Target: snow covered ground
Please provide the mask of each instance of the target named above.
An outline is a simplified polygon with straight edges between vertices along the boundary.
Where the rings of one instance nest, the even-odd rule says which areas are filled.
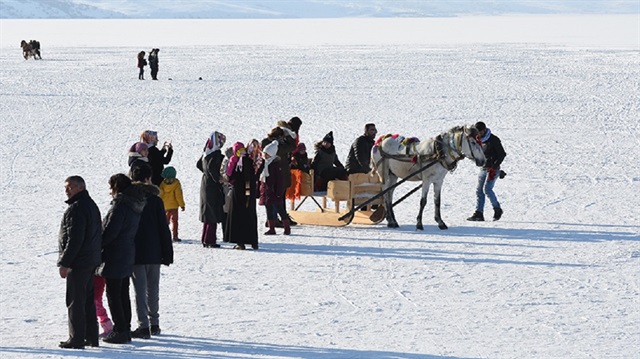
[[[184,34],[181,21],[155,22],[166,30],[156,34],[142,22],[99,21],[105,34],[114,34],[107,45],[92,41],[93,31],[82,31],[83,20],[57,25],[77,28],[50,44],[43,40],[56,31],[56,23],[3,20],[0,62],[1,169],[0,280],[0,355],[4,358],[546,358],[633,358],[640,350],[640,214],[636,193],[640,192],[640,83],[637,17],[609,17],[593,26],[603,29],[599,39],[556,33],[561,40],[528,41],[545,29],[513,26],[510,34],[530,32],[522,41],[480,37],[460,42],[456,34],[474,32],[451,19],[449,43],[445,39],[404,42],[349,39],[348,33],[332,43],[289,43],[283,34],[282,44],[209,43],[208,33],[200,33],[201,45],[191,36],[183,46],[170,41]],[[292,236],[261,237],[261,250],[203,249],[199,243],[198,198],[200,174],[195,165],[208,134],[215,129],[227,135],[228,144],[263,137],[276,123],[296,115],[302,118],[301,140],[309,146],[332,130],[342,161],[366,122],[375,122],[380,132],[427,138],[458,125],[484,121],[503,142],[508,155],[503,168],[509,175],[495,187],[506,214],[499,222],[470,223],[465,220],[474,210],[477,167],[468,160],[444,180],[443,217],[451,229],[441,232],[432,220],[433,206],[429,197],[424,231],[414,230],[419,198],[415,195],[395,208],[401,229],[389,229],[384,225],[335,228],[295,226]],[[171,140],[176,150],[173,161],[186,193],[187,211],[180,213],[181,243],[175,245],[175,265],[161,269],[161,337],[81,351],[60,350],[56,344],[68,336],[63,281],[56,270],[58,225],[65,207],[64,178],[77,173],[85,178],[89,191],[105,214],[109,204],[107,177],[127,170],[126,151],[144,128],[158,130],[161,141]],[[160,81],[137,81],[136,52],[160,46]],[[23,60],[18,45],[20,37],[42,41],[43,61]],[[391,20],[368,21],[372,35]],[[250,31],[251,22],[230,23]],[[395,20],[399,29],[414,20]]]

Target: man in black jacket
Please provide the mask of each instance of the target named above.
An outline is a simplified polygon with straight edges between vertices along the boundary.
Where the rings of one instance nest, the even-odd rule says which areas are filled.
[[[152,172],[150,166],[139,166],[133,170],[132,176],[133,184],[145,193],[146,203],[141,214],[139,225],[135,239],[135,261],[132,279],[135,291],[138,328],[130,333],[133,338],[149,339],[151,335],[160,335],[159,318],[159,291],[160,269],[161,264],[170,265],[173,261],[173,251],[171,235],[167,221],[163,202],[159,196],[160,192],[159,188],[151,183]]]
[[[82,349],[87,345],[98,347],[98,327],[94,297],[94,286],[93,282],[94,270],[101,262],[101,217],[99,209],[88,193],[83,178],[79,176],[70,176],[65,181],[65,191],[68,198],[66,202],[69,206],[65,212],[61,224],[59,238],[59,258],[57,263],[61,278],[66,279],[66,303],[68,311],[69,339],[59,343],[60,348]]]
[[[346,169],[348,174],[361,173],[367,174],[371,171],[370,162],[371,154],[371,150],[374,144],[375,138],[377,131],[375,124],[371,123],[365,124],[364,134],[357,138],[353,143],[350,149],[346,162]]]
[[[485,202],[485,196],[488,197],[494,209],[494,213],[493,220],[496,221],[500,219],[503,213],[499,202],[493,190],[496,181],[501,175],[500,166],[506,156],[506,154],[499,138],[491,133],[491,129],[487,128],[484,122],[478,122],[474,125],[482,142],[483,150],[486,158],[486,162],[478,177],[478,181],[476,193],[477,197],[477,203],[476,210],[472,216],[466,219],[470,221],[484,221],[484,217],[483,213]]]

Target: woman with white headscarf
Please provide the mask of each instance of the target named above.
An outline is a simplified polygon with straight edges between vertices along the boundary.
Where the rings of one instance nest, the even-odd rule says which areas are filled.
[[[224,219],[224,213],[223,209],[224,201],[224,196],[220,169],[223,157],[221,150],[227,138],[221,133],[215,131],[209,137],[205,145],[203,154],[197,163],[197,167],[203,172],[200,191],[200,221],[203,222],[202,243],[205,248],[218,248],[216,232],[217,230],[217,223],[221,223]]]
[[[265,206],[267,214],[267,221],[269,229],[264,235],[272,235],[276,234],[275,229],[278,213],[281,216],[285,235],[291,234],[290,227],[290,222],[284,207],[284,174],[280,164],[281,158],[277,156],[278,146],[278,141],[273,141],[264,147],[263,152],[263,169],[259,177],[260,183],[260,200],[259,204]]]

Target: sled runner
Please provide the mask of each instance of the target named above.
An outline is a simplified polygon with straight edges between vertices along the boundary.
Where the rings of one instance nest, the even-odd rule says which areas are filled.
[[[301,224],[328,226],[344,226],[351,223],[360,224],[377,224],[384,220],[384,215],[378,216],[374,220],[370,219],[376,206],[382,206],[382,197],[379,197],[357,211],[351,211],[356,207],[376,196],[381,191],[382,185],[379,181],[378,177],[367,174],[351,174],[348,180],[335,180],[327,182],[327,191],[314,191],[314,176],[312,170],[310,174],[302,172],[300,187],[300,201],[296,203],[296,199],[290,199],[289,215],[297,222]],[[383,207],[379,208],[377,212],[384,211]],[[307,208],[301,207],[307,202]]]

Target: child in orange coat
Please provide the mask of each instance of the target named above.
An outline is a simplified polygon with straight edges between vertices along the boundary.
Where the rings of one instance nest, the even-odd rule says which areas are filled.
[[[160,185],[160,196],[164,204],[167,218],[167,222],[171,224],[172,228],[172,236],[174,242],[179,242],[181,241],[178,235],[178,207],[183,211],[185,210],[185,203],[183,198],[183,194],[180,181],[176,177],[176,172],[175,168],[171,166],[167,166],[162,172],[163,180]]]

